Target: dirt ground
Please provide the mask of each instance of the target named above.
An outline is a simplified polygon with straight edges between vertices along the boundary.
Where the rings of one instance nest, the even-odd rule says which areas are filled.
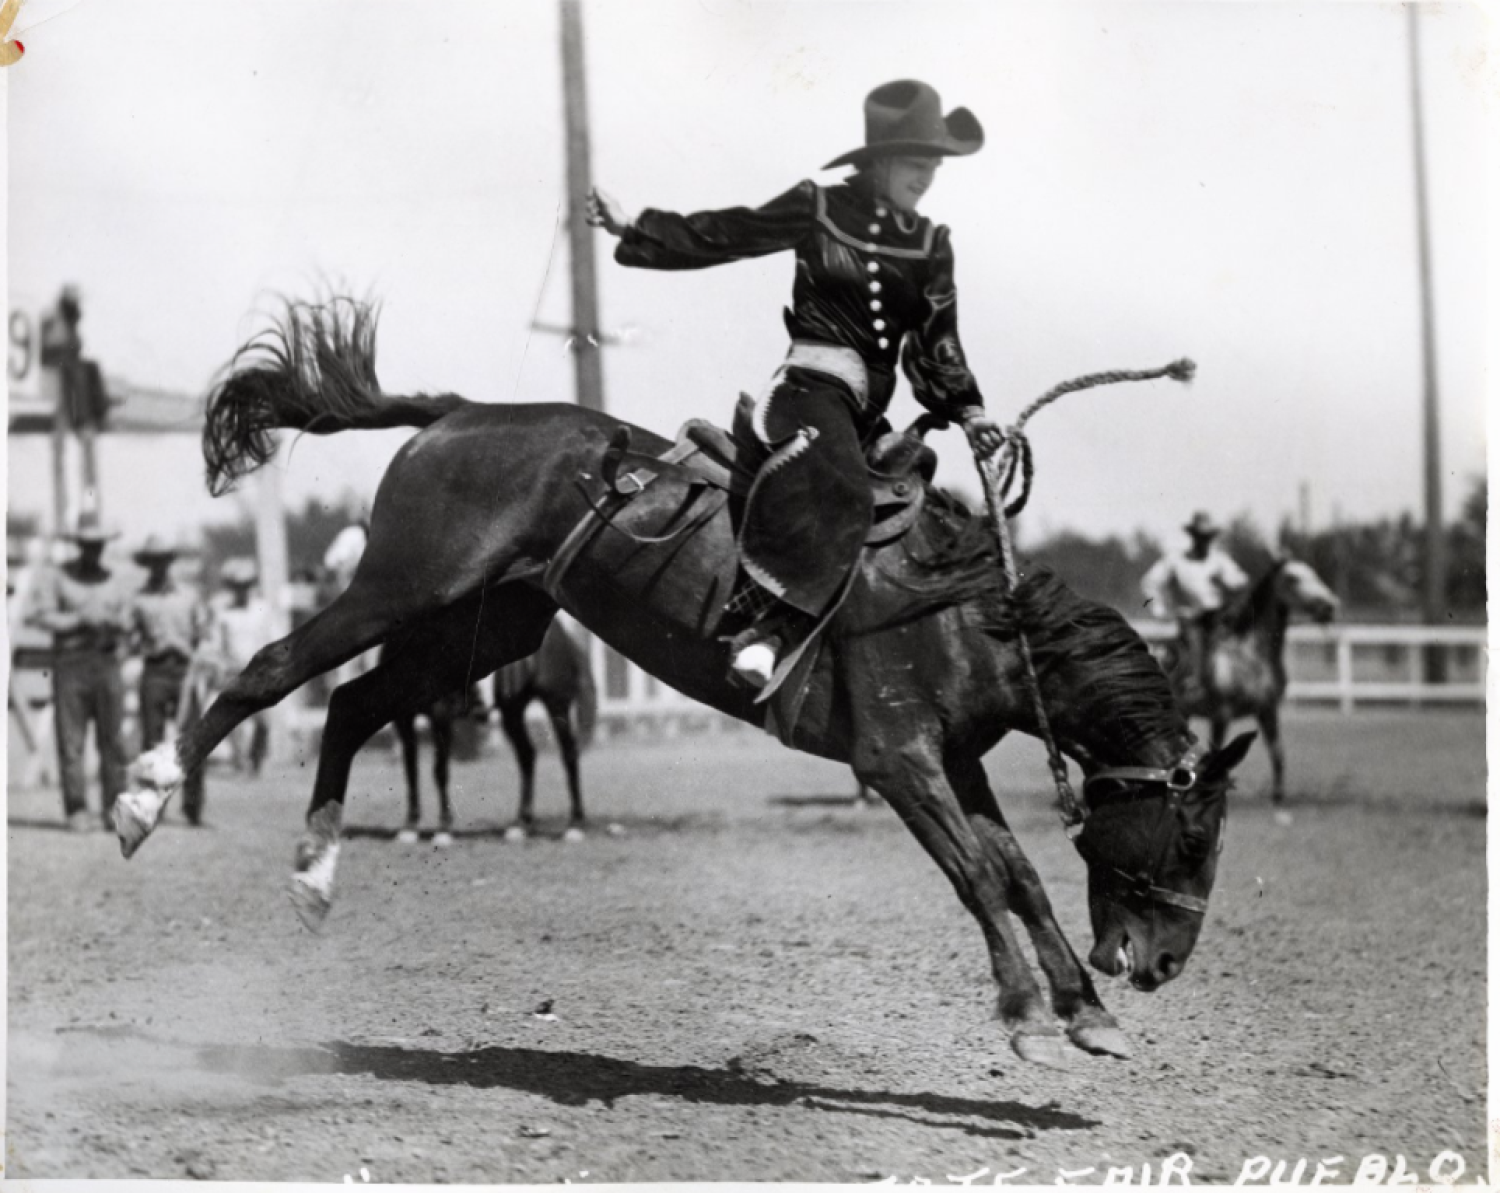
[[[1484,1174],[1486,930],[1484,719],[1478,714],[1300,712],[1288,726],[1295,822],[1277,825],[1265,800],[1266,763],[1258,748],[1244,769],[1209,922],[1183,977],[1149,996],[1102,977],[1102,993],[1137,1049],[1129,1062],[1078,1055],[1061,1073],[1024,1065],[989,1018],[994,994],[981,937],[939,873],[889,811],[836,803],[853,789],[845,770],[786,752],[755,731],[599,747],[584,760],[593,834],[579,845],[557,840],[564,804],[556,757],[543,756],[539,806],[550,832],[519,846],[497,836],[514,800],[513,764],[497,750],[456,770],[461,832],[451,850],[396,845],[402,799],[392,756],[371,751],[357,765],[334,910],[321,936],[303,930],[283,894],[311,772],[287,765],[253,783],[215,772],[204,831],[170,822],[127,864],[112,837],[62,833],[56,792],[12,791],[9,806],[9,986],[5,1177],[131,1177],[380,1182],[819,1181],[931,1180],[1102,1181],[1111,1168],[1153,1169],[1177,1152],[1194,1182],[1231,1182],[1257,1156],[1312,1176],[1321,1159],[1348,1182],[1368,1155],[1419,1175]],[[1076,949],[1089,947],[1082,869],[1050,811],[1040,746],[1017,740],[989,759],[1005,807],[1046,883]]]

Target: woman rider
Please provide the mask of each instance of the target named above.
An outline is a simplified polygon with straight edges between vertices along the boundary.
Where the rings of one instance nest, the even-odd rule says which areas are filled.
[[[788,356],[755,406],[754,431],[773,452],[753,483],[740,532],[741,563],[748,577],[770,597],[761,609],[775,608],[738,639],[732,671],[754,687],[769,683],[783,639],[800,636],[836,599],[868,533],[873,509],[862,446],[878,431],[893,392],[898,358],[920,403],[963,426],[974,449],[985,457],[1000,447],[1003,432],[984,414],[981,394],[959,343],[949,230],[915,213],[943,157],[972,154],[984,143],[981,125],[965,108],[943,116],[938,92],[922,82],[901,80],[876,88],[865,100],[866,145],[836,158],[824,168],[853,165],[857,171],[840,185],[825,188],[805,180],[759,209],[737,208],[683,215],[648,208],[633,218],[598,189],[589,196],[588,221],[620,238],[614,257],[623,265],[668,270],[695,269],[792,249],[798,261],[791,308],[783,316],[792,341]]]

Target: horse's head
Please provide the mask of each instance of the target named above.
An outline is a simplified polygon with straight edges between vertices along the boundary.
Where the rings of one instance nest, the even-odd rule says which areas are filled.
[[[1338,598],[1308,564],[1287,556],[1282,562],[1277,579],[1277,596],[1294,613],[1306,614],[1320,624],[1326,624],[1337,615],[1340,603]]]
[[[1076,844],[1088,867],[1089,906],[1095,939],[1089,962],[1103,973],[1118,975],[1128,967],[1133,986],[1149,992],[1180,973],[1196,943],[1215,878],[1224,830],[1231,770],[1242,761],[1256,734],[1249,732],[1202,758],[1195,767],[1183,765],[1164,771],[1133,767],[1104,768],[1085,781],[1084,794],[1088,812]]]

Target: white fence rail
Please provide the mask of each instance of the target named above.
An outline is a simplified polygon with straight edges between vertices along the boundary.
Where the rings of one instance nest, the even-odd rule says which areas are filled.
[[[1484,705],[1488,654],[1488,631],[1486,626],[1437,627],[1414,625],[1333,625],[1326,626],[1294,625],[1287,636],[1288,700],[1299,703],[1335,703],[1347,714],[1363,703],[1403,704]],[[1154,622],[1134,625],[1147,641],[1160,642],[1175,637],[1175,626]],[[1434,652],[1440,656],[1442,681],[1427,679],[1427,656]]]
[[[1486,626],[1446,627],[1338,624],[1325,627],[1298,624],[1290,629],[1287,642],[1288,700],[1297,703],[1330,703],[1351,714],[1360,704],[1449,705],[1484,705],[1488,651]],[[670,733],[683,728],[707,727],[726,719],[639,670],[596,639],[591,641],[591,660],[598,683],[600,719],[615,732],[644,726]],[[1142,622],[1133,626],[1149,642],[1163,642],[1175,636],[1175,627],[1161,622]],[[1444,679],[1438,682],[1427,679],[1426,656],[1432,649],[1441,653]]]

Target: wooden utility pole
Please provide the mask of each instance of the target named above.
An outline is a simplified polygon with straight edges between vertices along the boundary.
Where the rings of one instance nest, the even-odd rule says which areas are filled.
[[[1423,618],[1429,624],[1437,624],[1445,620],[1446,604],[1447,554],[1443,522],[1437,373],[1431,277],[1431,262],[1421,87],[1419,3],[1407,3],[1417,228],[1423,371],[1423,421],[1425,521],[1425,540],[1423,590]],[[1438,648],[1427,651],[1426,669],[1429,682],[1442,681],[1445,660]]]
[[[589,142],[582,20],[580,0],[560,0],[561,36],[565,112],[568,225],[571,265],[572,312],[571,347],[575,364],[576,395],[579,405],[596,410],[604,410],[601,351],[603,344],[597,313],[597,280],[592,229],[586,222],[586,200],[591,184],[589,162]]]

